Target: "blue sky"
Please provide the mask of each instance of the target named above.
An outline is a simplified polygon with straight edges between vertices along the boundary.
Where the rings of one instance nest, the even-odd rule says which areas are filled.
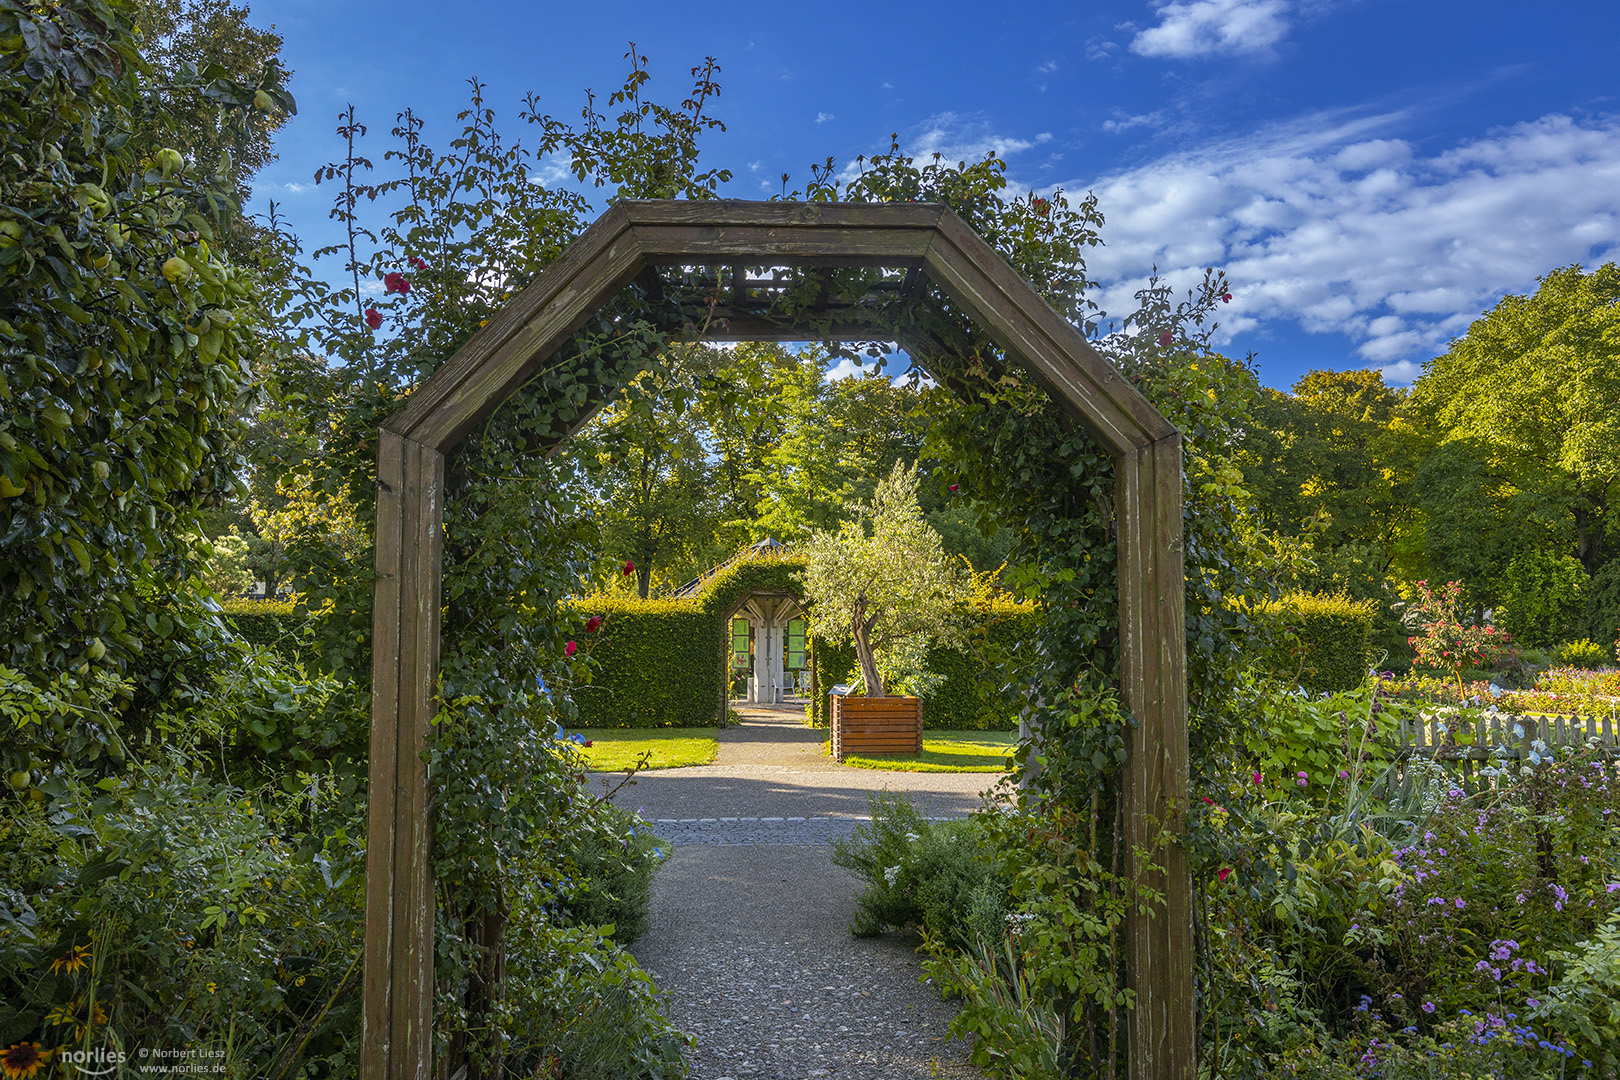
[[[1557,266],[1620,259],[1620,89],[1613,43],[1620,38],[1620,3],[1510,3],[1487,0],[1104,0],[1085,4],[775,5],[432,3],[421,0],[250,0],[255,22],[281,31],[301,112],[278,137],[279,160],[258,176],[253,210],[273,198],[309,247],[328,240],[331,189],[310,184],[316,167],[341,155],[333,130],[338,112],[351,101],[373,131],[368,154],[379,163],[396,113],[408,105],[429,120],[428,142],[443,148],[475,74],[515,136],[522,96],[532,89],[549,112],[576,118],[588,86],[604,97],[623,79],[627,40],[649,57],[653,98],[678,101],[705,55],[718,59],[723,93],[713,109],[729,129],[710,138],[705,161],[736,171],[727,195],[756,199],[780,190],[784,170],[801,186],[812,163],[885,149],[892,131],[917,155],[937,150],[959,160],[995,147],[1007,159],[1013,189],[1097,191],[1107,223],[1091,266],[1107,309],[1123,312],[1152,265],[1174,282],[1191,286],[1206,265],[1225,269],[1235,284],[1219,341],[1229,355],[1255,352],[1263,382],[1285,388],[1310,368],[1378,367],[1400,385],[1505,293],[1532,291],[1536,277]]]

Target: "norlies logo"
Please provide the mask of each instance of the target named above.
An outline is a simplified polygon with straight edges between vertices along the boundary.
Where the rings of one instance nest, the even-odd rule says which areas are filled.
[[[103,1047],[92,1050],[64,1050],[59,1052],[59,1060],[81,1075],[92,1076],[108,1075],[126,1060],[126,1054],[121,1050],[110,1050]]]

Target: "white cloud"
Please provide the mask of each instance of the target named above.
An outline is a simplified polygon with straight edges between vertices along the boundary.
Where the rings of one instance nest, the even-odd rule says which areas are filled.
[[[921,162],[937,153],[949,161],[971,161],[982,159],[990,150],[1003,158],[1030,148],[1038,142],[1051,141],[1051,133],[1044,133],[1031,140],[996,134],[990,128],[987,118],[982,114],[964,114],[948,111],[933,115],[907,133],[906,148]]]
[[[818,125],[835,119],[834,114],[822,111],[817,113],[815,121]]]
[[[1536,277],[1560,265],[1620,258],[1620,117],[1581,123],[1559,114],[1505,128],[1423,158],[1401,140],[1381,137],[1402,115],[1350,117],[1322,113],[1250,138],[1179,153],[1117,175],[1062,186],[1096,191],[1107,220],[1104,246],[1089,259],[1105,308],[1124,314],[1152,265],[1179,289],[1195,285],[1207,265],[1227,270],[1235,301],[1221,312],[1225,340],[1274,320],[1291,320],[1309,332],[1341,332],[1355,341],[1363,360],[1385,366],[1392,379],[1410,379],[1414,362],[1435,355],[1503,294],[1533,289]]]
[[[1121,47],[1115,42],[1098,36],[1094,36],[1087,41],[1085,48],[1086,59],[1093,61],[1102,61],[1110,59]]]
[[[1157,126],[1161,121],[1161,113],[1157,111],[1151,113],[1135,115],[1126,115],[1104,121],[1101,126],[1106,133],[1119,134],[1141,126]]]
[[[1156,10],[1162,21],[1158,25],[1138,32],[1131,42],[1130,49],[1144,57],[1191,58],[1219,54],[1241,54],[1267,51],[1288,33],[1293,4],[1288,0],[1188,0],[1184,2],[1157,3]]]

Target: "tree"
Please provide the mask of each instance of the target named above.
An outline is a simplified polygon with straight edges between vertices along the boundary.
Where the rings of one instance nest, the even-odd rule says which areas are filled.
[[[271,139],[297,107],[281,86],[289,75],[280,65],[282,38],[276,32],[251,25],[249,7],[226,0],[135,0],[134,28],[142,37],[142,50],[149,65],[162,72],[197,73],[198,79],[161,80],[153,86],[153,97],[141,116],[135,139],[138,149],[149,154],[162,146],[174,146],[201,168],[213,171],[226,159],[225,175],[240,203],[248,200],[251,179],[275,158]],[[216,78],[228,78],[259,105],[240,124],[221,126],[219,92],[199,83]]]
[[[51,673],[100,661],[123,669],[142,647],[134,616],[193,572],[200,511],[236,489],[239,462],[234,445],[253,385],[248,359],[257,351],[262,317],[255,282],[221,255],[216,241],[234,206],[228,178],[194,166],[170,146],[143,158],[131,140],[152,79],[210,89],[178,72],[150,72],[140,55],[124,8],[96,0],[76,0],[47,7],[0,3],[0,222],[0,587],[0,661],[30,671]],[[239,86],[220,100],[241,98]]]
[[[1588,274],[1578,264],[1548,273],[1533,296],[1510,295],[1475,323],[1443,355],[1428,362],[1412,390],[1413,403],[1432,417],[1443,444],[1461,442],[1478,451],[1485,467],[1500,478],[1510,496],[1522,495],[1543,514],[1550,510],[1559,532],[1556,543],[1578,559],[1589,576],[1612,555],[1617,502],[1620,498],[1620,266],[1610,263]]]
[[[835,530],[817,531],[803,547],[806,568],[802,578],[812,632],[832,642],[853,642],[867,693],[883,697],[890,679],[903,674],[923,674],[922,657],[928,644],[953,642],[959,634],[954,620],[955,607],[966,598],[966,586],[918,506],[916,470],[903,462],[896,462],[888,476],[878,484],[872,502],[850,504],[851,515]]]
[[[634,381],[638,384],[662,383],[663,388],[639,397],[625,396],[597,416],[581,436],[580,447],[595,458],[595,483],[600,496],[595,511],[601,524],[603,556],[616,568],[627,559],[634,563],[637,595],[647,599],[656,569],[678,569],[677,579],[705,568],[694,565],[690,555],[711,553],[714,515],[708,458],[687,413],[680,410],[681,395],[668,392],[683,378],[679,360],[660,379],[647,372]]]

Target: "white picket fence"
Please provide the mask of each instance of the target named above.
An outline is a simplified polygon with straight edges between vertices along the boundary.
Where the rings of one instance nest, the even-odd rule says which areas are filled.
[[[1438,709],[1419,718],[1403,717],[1395,734],[1395,758],[1402,759],[1421,757],[1437,761],[1482,762],[1499,759],[1532,760],[1532,755],[1543,758],[1563,757],[1562,747],[1588,748],[1608,759],[1620,758],[1620,713],[1612,712],[1602,716],[1527,716],[1499,712],[1480,714]]]

